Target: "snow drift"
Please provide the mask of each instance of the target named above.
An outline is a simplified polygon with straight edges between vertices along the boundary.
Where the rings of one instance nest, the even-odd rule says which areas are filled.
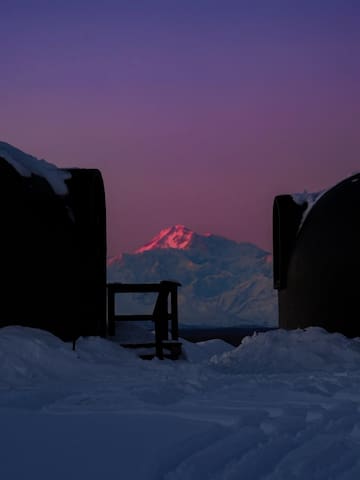
[[[243,373],[252,373],[267,374],[317,372],[358,370],[360,363],[360,340],[351,340],[340,334],[336,333],[331,334],[318,327],[311,327],[304,330],[299,329],[290,331],[282,330],[276,330],[263,333],[258,333],[244,339],[242,343],[236,348],[219,356],[215,356],[209,361],[212,365],[234,374]]]

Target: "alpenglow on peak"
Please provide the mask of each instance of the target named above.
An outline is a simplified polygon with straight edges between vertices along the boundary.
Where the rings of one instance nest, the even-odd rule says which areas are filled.
[[[192,240],[195,234],[193,231],[183,225],[178,224],[173,226],[166,228],[162,230],[145,245],[137,249],[134,253],[142,253],[146,251],[157,249],[164,249],[168,248],[177,249],[185,249],[189,247]]]

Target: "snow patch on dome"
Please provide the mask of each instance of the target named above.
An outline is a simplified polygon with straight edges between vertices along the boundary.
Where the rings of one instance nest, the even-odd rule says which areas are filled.
[[[37,175],[45,178],[55,193],[59,195],[63,196],[68,194],[68,188],[65,181],[71,178],[71,173],[65,170],[60,169],[56,166],[42,159],[39,159],[16,148],[5,142],[0,141],[0,156],[16,170],[22,177],[30,177],[33,175]]]
[[[305,204],[306,208],[303,213],[301,221],[298,230],[300,231],[307,217],[311,210],[318,201],[328,190],[327,189],[317,192],[308,192],[305,190],[301,193],[292,194],[292,197],[295,203],[301,206]]]
[[[303,205],[306,204],[306,208],[302,216],[301,222],[299,228],[299,232],[302,227],[307,217],[314,206],[324,195],[326,193],[344,182],[349,180],[353,183],[359,182],[360,178],[360,172],[354,172],[347,176],[329,188],[316,192],[309,192],[305,190],[301,193],[296,193],[291,195],[295,203],[299,205]]]

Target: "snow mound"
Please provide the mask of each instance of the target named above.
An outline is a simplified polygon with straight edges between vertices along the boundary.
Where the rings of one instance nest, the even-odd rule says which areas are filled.
[[[76,378],[81,375],[90,376],[96,374],[98,369],[102,376],[101,367],[108,366],[115,368],[129,360],[133,361],[133,355],[112,342],[96,337],[80,338],[76,344],[76,350],[72,351],[72,344],[64,342],[55,336],[48,332],[32,328],[16,326],[0,328],[0,385],[24,385],[33,383],[38,381]]]
[[[65,170],[60,169],[54,165],[44,160],[37,159],[36,157],[27,154],[5,142],[0,141],[0,157],[4,158],[21,176],[30,177],[34,174],[45,178],[55,193],[62,196],[68,194],[68,189],[65,181],[71,178],[71,173]]]
[[[24,327],[11,326],[0,329],[0,373],[1,383],[17,384],[21,384],[50,377],[58,376],[59,370],[59,365],[66,370],[70,370],[74,363],[74,356],[70,345],[63,342],[53,335],[47,332],[35,329]]]
[[[214,339],[202,342],[193,343],[185,340],[181,339],[183,346],[183,350],[186,358],[189,362],[194,363],[208,362],[211,357],[222,354],[231,350],[233,350],[234,347],[228,343],[220,339]]]
[[[93,365],[100,367],[113,367],[117,369],[119,365],[123,366],[124,364],[133,363],[137,361],[136,353],[121,347],[118,343],[99,337],[80,337],[76,343],[76,354],[78,359],[87,364],[93,369]]]
[[[299,373],[321,371],[335,371],[358,370],[360,363],[360,343],[359,339],[351,340],[338,333],[330,333],[318,327],[311,327],[305,330],[295,330],[291,331],[279,330],[256,334],[245,338],[240,346],[229,352],[213,356],[210,360],[210,365],[227,372],[236,374],[243,373],[273,374],[282,373]]]

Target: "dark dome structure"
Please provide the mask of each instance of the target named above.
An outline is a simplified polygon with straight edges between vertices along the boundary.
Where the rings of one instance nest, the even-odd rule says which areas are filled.
[[[286,329],[303,328],[310,326],[320,326],[331,332],[339,332],[350,337],[360,336],[359,298],[360,268],[360,173],[343,181],[319,196],[317,200],[309,211],[307,202],[300,204],[289,195],[277,196],[274,201],[273,214],[274,278],[274,287],[278,289],[279,309],[279,326]]]
[[[87,169],[58,169],[64,180],[63,192],[56,192],[57,180],[52,171],[49,180],[36,171],[27,175],[21,174],[23,167],[16,162],[23,152],[13,149],[15,161],[11,162],[0,147],[0,205],[1,212],[0,263],[0,326],[19,325],[45,329],[65,340],[73,340],[82,335],[104,335],[106,331],[106,227],[104,187],[100,171]]]

